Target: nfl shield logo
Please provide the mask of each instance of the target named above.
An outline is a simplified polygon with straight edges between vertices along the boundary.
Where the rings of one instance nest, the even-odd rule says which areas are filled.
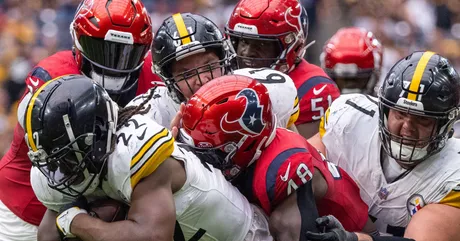
[[[388,190],[384,187],[381,187],[379,192],[378,195],[380,199],[385,200],[386,200],[389,194]]]

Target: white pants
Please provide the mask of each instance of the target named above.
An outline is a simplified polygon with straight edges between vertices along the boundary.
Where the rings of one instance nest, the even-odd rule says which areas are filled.
[[[252,204],[251,204],[253,211],[253,218],[251,226],[249,231],[244,240],[245,241],[273,241],[273,239],[269,231],[269,226],[267,217],[262,210],[258,207]]]
[[[38,227],[28,223],[24,221],[18,217],[12,212],[0,201],[0,241],[37,241],[37,231]]]

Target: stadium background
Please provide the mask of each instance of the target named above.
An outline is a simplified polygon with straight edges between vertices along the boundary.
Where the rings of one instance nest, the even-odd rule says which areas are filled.
[[[440,53],[450,59],[459,71],[460,69],[460,0],[300,0],[310,15],[309,41],[316,40],[315,44],[308,49],[306,59],[312,63],[319,64],[319,56],[323,44],[338,28],[346,26],[357,26],[364,27],[374,32],[384,45],[384,62],[383,75],[396,60],[414,50],[429,49]],[[12,137],[12,132],[16,122],[16,102],[23,92],[25,78],[29,70],[41,59],[63,49],[70,49],[72,44],[69,32],[69,25],[80,0],[0,0],[0,155],[4,154],[9,147]],[[154,32],[165,18],[175,12],[187,12],[200,13],[214,21],[223,28],[237,0],[142,0],[152,17]]]

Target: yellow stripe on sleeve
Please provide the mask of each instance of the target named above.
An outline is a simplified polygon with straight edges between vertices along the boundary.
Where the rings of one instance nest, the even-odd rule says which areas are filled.
[[[154,135],[142,146],[138,152],[131,161],[131,186],[134,188],[140,180],[148,176],[156,170],[158,166],[166,160],[172,153],[174,149],[174,139],[169,131],[165,127],[164,129],[158,133]]]
[[[297,120],[299,116],[300,111],[299,108],[299,100],[297,96],[295,99],[293,110],[295,111],[291,114],[291,115],[287,125],[287,128],[290,128]]]
[[[328,117],[330,112],[330,108],[329,107],[326,111],[324,116],[322,116],[320,121],[319,128],[319,133],[321,138],[323,137],[326,132],[325,127],[326,123],[327,125]]]
[[[458,208],[460,208],[460,191],[458,191],[454,189],[439,202],[441,204],[443,204]]]

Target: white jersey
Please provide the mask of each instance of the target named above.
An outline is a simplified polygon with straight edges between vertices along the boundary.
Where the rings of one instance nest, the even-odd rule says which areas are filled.
[[[376,223],[380,232],[389,233],[402,232],[409,222],[412,216],[425,205],[432,203],[441,203],[453,206],[460,207],[460,190],[457,186],[460,182],[460,139],[449,139],[446,145],[439,153],[432,156],[418,165],[405,176],[391,183],[387,182],[381,166],[381,155],[388,155],[382,150],[379,135],[379,112],[376,98],[358,94],[347,94],[340,97],[333,102],[322,121],[320,128],[320,133],[323,142],[326,147],[328,160],[342,167],[359,185],[361,197],[369,207],[369,214],[377,219]]]
[[[258,212],[235,187],[230,184],[221,173],[211,165],[202,163],[194,154],[177,145],[168,130],[142,115],[134,115],[117,133],[117,145],[107,162],[107,176],[103,179],[102,188],[96,188],[84,194],[90,201],[105,196],[130,204],[133,189],[141,179],[153,173],[160,164],[170,156],[183,163],[186,171],[186,181],[182,188],[174,194],[176,213],[176,219],[180,225],[181,230],[176,229],[175,233],[181,231],[186,240],[190,240],[197,232],[204,233],[200,240],[207,241],[215,240],[230,241],[238,241],[245,240],[246,235],[251,234],[260,229],[268,231],[268,220],[258,218]],[[35,193],[40,201],[50,209],[57,211],[64,205],[72,201],[71,197],[65,196],[59,192],[48,187],[47,179],[34,167],[31,174],[31,182]],[[262,240],[272,240],[268,238]]]
[[[297,119],[299,115],[299,101],[297,97],[297,90],[292,79],[287,75],[275,70],[265,68],[261,69],[256,69],[246,68],[234,71],[233,74],[247,76],[259,80],[268,89],[270,98],[272,103],[272,110],[277,118],[277,126],[285,128],[291,126]],[[150,104],[150,109],[145,115],[165,127],[169,128],[172,120],[175,116],[180,107],[178,103],[174,101],[170,95],[167,87],[163,86],[158,86],[151,89],[146,93],[138,96],[129,103],[128,106],[139,105],[153,92],[153,96],[145,106],[148,107]]]
[[[292,79],[287,75],[279,71],[267,68],[254,69],[252,68],[245,68],[243,69],[239,69],[233,72],[233,74],[246,76],[257,80],[265,86],[268,90],[272,106],[272,110],[277,118],[277,126],[283,128],[290,127],[297,119],[299,115],[299,101],[297,95],[297,90]]]
[[[134,98],[127,106],[133,106],[141,104],[151,93],[153,91],[152,97],[145,106],[147,107],[150,106],[149,110],[145,115],[159,124],[164,127],[169,128],[172,120],[176,115],[177,112],[179,111],[180,105],[172,99],[166,86],[160,85],[150,89],[145,93]]]

